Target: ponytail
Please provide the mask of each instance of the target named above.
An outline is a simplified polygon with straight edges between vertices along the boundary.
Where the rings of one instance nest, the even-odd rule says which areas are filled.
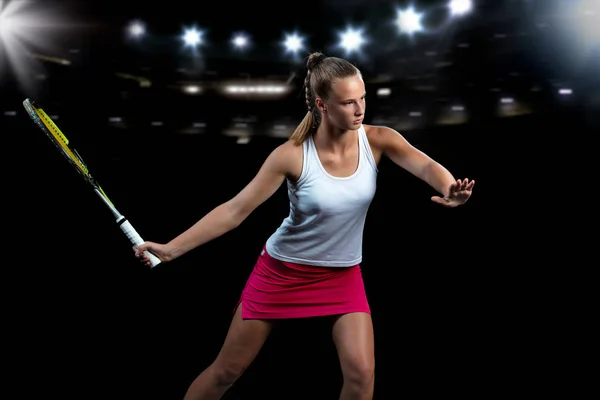
[[[317,122],[314,113],[316,106],[314,96],[311,89],[311,73],[316,65],[315,60],[319,57],[320,53],[313,53],[308,57],[307,66],[307,74],[304,80],[305,99],[305,103],[308,109],[307,113],[301,122],[297,127],[289,139],[294,141],[296,146],[302,145],[309,137],[318,126],[315,126]]]
[[[296,145],[301,145],[305,141],[306,141],[312,132],[313,128],[314,122],[313,112],[309,110],[303,119],[290,137],[290,140],[294,141]]]

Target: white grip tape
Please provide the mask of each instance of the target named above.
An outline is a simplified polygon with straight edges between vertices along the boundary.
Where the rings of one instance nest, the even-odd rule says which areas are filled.
[[[130,222],[126,220],[119,225],[121,229],[133,244],[137,247],[143,244],[144,242],[140,236],[130,223]],[[150,258],[151,264],[151,268],[161,263],[160,259],[159,259],[153,254],[148,251],[144,251],[144,254]]]

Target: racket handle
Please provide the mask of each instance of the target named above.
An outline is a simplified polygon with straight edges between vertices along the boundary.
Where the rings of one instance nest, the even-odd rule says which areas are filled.
[[[122,218],[118,223],[121,229],[129,239],[136,247],[142,245],[144,241],[133,227],[129,221],[124,218]],[[157,265],[161,263],[160,259],[150,252],[146,250],[144,253],[147,257],[148,256],[151,262],[151,267],[155,267]]]

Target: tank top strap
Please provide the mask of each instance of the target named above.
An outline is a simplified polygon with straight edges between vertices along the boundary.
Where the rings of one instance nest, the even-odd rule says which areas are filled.
[[[314,161],[313,156],[313,152],[314,142],[312,136],[313,135],[309,135],[307,139],[302,143],[303,151],[302,168],[300,177],[297,182],[298,183],[305,180],[310,173],[313,168],[312,168]]]
[[[360,150],[362,161],[369,164],[377,173],[378,169],[377,164],[373,155],[371,149],[366,132],[362,124],[358,131],[359,137],[359,145],[361,146]]]

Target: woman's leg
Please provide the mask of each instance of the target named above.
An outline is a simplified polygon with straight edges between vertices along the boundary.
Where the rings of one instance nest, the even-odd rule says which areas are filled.
[[[340,400],[372,400],[374,391],[374,371],[375,367],[374,346],[374,335],[372,321],[370,314],[362,312],[355,312],[342,315],[337,317],[333,325],[332,334],[340,361],[343,378],[343,385],[340,396]]]
[[[225,340],[220,352],[212,364],[208,367],[192,382],[183,400],[216,400],[221,398],[224,394],[243,373],[259,352],[272,329],[272,322],[260,320],[241,320],[241,302],[235,313]]]

